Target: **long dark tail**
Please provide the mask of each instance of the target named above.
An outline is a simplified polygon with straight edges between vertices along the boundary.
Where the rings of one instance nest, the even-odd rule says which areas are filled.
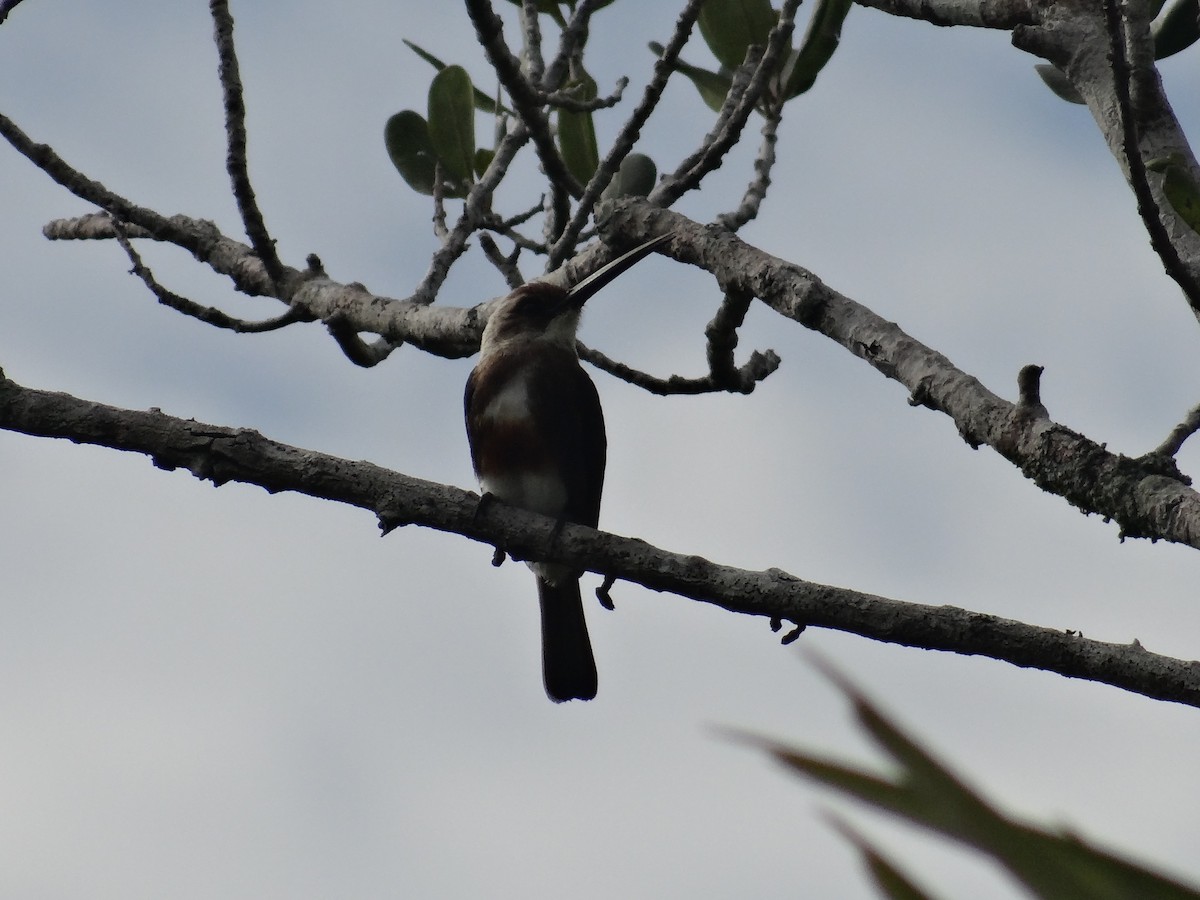
[[[597,672],[584,614],[578,578],[568,578],[555,586],[538,576],[537,581],[541,611],[544,683],[548,695],[555,703],[575,699],[589,700],[595,697],[597,690]]]

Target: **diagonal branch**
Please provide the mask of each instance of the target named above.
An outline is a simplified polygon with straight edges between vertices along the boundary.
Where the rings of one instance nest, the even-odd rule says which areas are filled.
[[[1200,549],[1200,497],[1170,459],[1151,455],[1135,459],[1111,452],[1103,445],[1046,418],[1026,415],[1027,411],[999,397],[946,358],[869,309],[824,284],[816,275],[793,263],[782,261],[746,244],[730,232],[709,230],[677,213],[656,208],[643,201],[623,200],[608,206],[599,226],[607,242],[635,242],[669,230],[675,233],[668,255],[712,273],[722,290],[750,292],[779,314],[826,336],[910,391],[910,402],[947,414],[970,447],[987,444],[1011,462],[1044,491],[1061,496],[1085,513],[1095,513],[1119,523],[1122,537],[1163,539]]]
[[[227,141],[227,156],[226,163],[233,191],[246,232],[255,251],[261,260],[272,283],[283,288],[283,267],[258,205],[249,177],[247,161],[247,135],[245,122],[246,112],[237,56],[233,38],[234,22],[226,0],[210,0],[210,9],[214,24],[214,36],[219,58],[219,78],[223,92]]]
[[[477,494],[396,473],[367,462],[346,460],[272,441],[251,430],[220,427],[172,417],[158,411],[123,410],[62,394],[28,389],[0,376],[0,429],[147,454],[160,469],[183,468],[218,485],[233,481],[260,486],[270,492],[291,491],[372,511],[385,532],[411,523],[458,534],[502,549],[516,558],[559,562],[719,606],[730,611],[848,632],[888,643],[974,655],[1106,684],[1153,698],[1200,707],[1200,664],[1148,652],[1138,641],[1120,645],[1088,639],[1075,632],[1036,626],[954,607],[917,604],[806,581],[775,568],[759,572],[715,564],[696,556],[667,552],[640,541],[553,520],[496,502],[481,510]]]
[[[735,77],[725,104],[714,128],[695,152],[681,162],[674,173],[662,181],[649,195],[650,201],[668,207],[686,193],[697,188],[708,174],[721,166],[725,156],[738,142],[749,117],[762,97],[788,49],[799,0],[784,0],[776,23],[769,34],[766,47],[756,61],[751,59]],[[744,81],[748,67],[753,73]]]
[[[1151,245],[1160,258],[1167,273],[1179,285],[1193,310],[1200,314],[1200,280],[1184,263],[1163,222],[1162,212],[1150,185],[1145,161],[1142,156],[1137,117],[1131,87],[1137,75],[1129,49],[1132,37],[1130,25],[1118,0],[1102,0],[1110,47],[1113,85],[1120,122],[1122,150],[1130,184],[1137,202],[1137,210],[1150,239]],[[1149,43],[1149,28],[1144,26],[1138,31],[1144,45]],[[1150,56],[1148,65],[1153,65],[1153,55],[1142,52],[1141,56]]]
[[[548,269],[554,269],[565,260],[574,247],[582,230],[593,214],[596,202],[636,143],[643,127],[654,111],[674,70],[674,65],[692,33],[704,0],[689,0],[678,17],[670,40],[654,65],[652,77],[645,89],[641,100],[620,131],[586,187],[572,218],[550,251]]]
[[[281,315],[267,320],[250,321],[231,316],[216,308],[202,305],[169,290],[159,283],[133,246],[121,223],[112,221],[118,243],[126,253],[131,263],[131,272],[140,278],[162,305],[212,326],[240,333],[262,333],[276,330],[305,320],[303,313],[294,307]]]
[[[519,118],[527,127],[545,174],[553,184],[567,191],[571,196],[578,197],[584,189],[568,170],[554,142],[548,120],[542,108],[540,95],[521,72],[520,60],[509,50],[503,36],[503,22],[487,0],[466,0],[466,8],[475,28],[478,39],[499,79],[512,101]]]
[[[939,26],[971,26],[1010,30],[1018,26],[1031,24],[1035,21],[1034,4],[1027,0],[856,0],[860,5],[878,10],[892,15],[926,21]]]
[[[762,140],[753,166],[755,174],[744,194],[741,202],[735,211],[717,216],[717,221],[730,230],[735,232],[757,216],[771,183],[771,173],[776,160],[775,148],[777,140],[777,131],[782,118],[782,104],[767,112],[761,132]]]
[[[0,25],[4,22],[15,7],[20,4],[23,0],[3,0],[0,4]]]
[[[1189,437],[1200,430],[1200,404],[1191,409],[1182,421],[1172,429],[1167,438],[1152,453],[1167,456],[1175,456]]]

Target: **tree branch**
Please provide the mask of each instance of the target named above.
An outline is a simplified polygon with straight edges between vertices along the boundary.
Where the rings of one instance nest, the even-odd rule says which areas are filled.
[[[873,8],[892,15],[922,20],[940,26],[970,26],[1009,30],[1021,25],[1033,24],[1035,17],[1032,4],[1026,0],[856,0],[863,7]]]
[[[1200,429],[1200,404],[1190,410],[1182,422],[1174,427],[1163,443],[1152,452],[1159,455],[1174,457],[1188,438]]]
[[[0,25],[4,22],[15,7],[19,5],[23,0],[3,0],[0,4]]]
[[[1034,417],[985,388],[977,379],[955,367],[949,359],[906,334],[900,327],[824,284],[817,276],[795,264],[782,261],[748,245],[730,232],[709,230],[675,212],[656,208],[643,201],[621,200],[606,208],[598,226],[607,241],[635,242],[669,230],[677,236],[663,252],[711,272],[724,292],[750,292],[781,315],[829,337],[886,376],[908,387],[911,402],[948,414],[969,446],[990,445],[1045,491],[1061,496],[1086,513],[1095,513],[1119,522],[1122,537],[1164,539],[1200,549],[1200,497],[1170,459],[1148,456],[1135,459],[1108,451],[1106,447],[1046,418]]]
[[[1200,170],[1189,143],[1166,96],[1153,61],[1147,22],[1142,18],[1130,26],[1114,4],[1055,3],[1038,6],[1035,23],[1013,28],[1013,45],[1048,60],[1065,75],[1085,103],[1137,199],[1140,215],[1166,271],[1181,286],[1194,314],[1200,317],[1200,238],[1175,214],[1160,184],[1150,184],[1143,160],[1176,159],[1195,181]]]
[[[747,65],[753,62],[752,73],[748,81],[743,82],[746,66],[737,74],[715,126],[697,151],[681,162],[674,173],[663,180],[649,195],[650,202],[668,207],[690,190],[697,189],[706,175],[720,167],[726,154],[739,140],[745,124],[761,98],[789,46],[799,0],[784,0],[776,23],[769,34],[766,47],[757,60],[748,60]]]
[[[643,127],[655,109],[673,72],[673,65],[690,37],[704,0],[688,0],[677,19],[671,38],[654,66],[651,80],[644,90],[641,100],[621,129],[586,187],[571,219],[549,252],[548,268],[554,269],[564,261],[574,248],[585,225],[593,215],[596,202],[636,143]]]
[[[248,172],[247,151],[246,112],[237,56],[233,38],[234,21],[229,11],[227,0],[210,0],[210,10],[214,24],[214,36],[219,58],[219,78],[223,93],[227,147],[226,167],[230,177],[232,189],[246,232],[272,283],[283,289],[283,267],[258,205]]]
[[[347,460],[271,441],[253,430],[227,428],[171,417],[159,411],[123,410],[62,394],[24,388],[0,375],[0,428],[36,436],[60,438],[148,455],[158,468],[182,468],[219,486],[233,481],[260,486],[270,492],[291,491],[372,511],[385,533],[411,523],[457,534],[500,548],[515,558],[560,562],[712,604],[730,611],[848,632],[888,643],[981,656],[1110,685],[1156,699],[1200,707],[1200,664],[1147,652],[1138,641],[1118,645],[1089,639],[1076,632],[1039,627],[954,607],[916,604],[806,581],[777,569],[758,572],[715,564],[699,557],[668,552],[640,541],[553,520],[496,502],[480,510],[477,494],[399,474],[367,462]]]
[[[1163,212],[1150,185],[1147,168],[1141,152],[1138,123],[1131,87],[1136,77],[1145,80],[1145,72],[1135,67],[1128,48],[1135,39],[1119,0],[1103,0],[1104,15],[1109,39],[1113,85],[1119,119],[1124,167],[1137,202],[1137,210],[1150,239],[1151,245],[1160,258],[1167,273],[1181,288],[1194,312],[1200,316],[1200,280],[1184,263],[1163,222]],[[1149,57],[1145,64],[1153,67],[1153,54],[1145,52],[1150,42],[1148,24],[1143,21],[1137,29],[1142,52],[1133,54],[1138,57]]]
[[[503,23],[487,0],[466,0],[466,8],[475,28],[478,39],[488,59],[513,103],[518,116],[528,129],[544,171],[552,183],[568,192],[571,196],[578,197],[583,189],[568,170],[554,143],[548,120],[541,107],[541,97],[521,72],[520,61],[512,54],[503,38]]]
[[[206,307],[167,289],[158,282],[149,268],[145,266],[140,256],[132,245],[121,223],[113,219],[112,224],[119,244],[126,253],[131,263],[131,272],[142,280],[162,305],[215,327],[241,333],[262,333],[276,330],[306,319],[295,307],[276,317],[255,322],[233,317],[213,307]]]
[[[782,116],[782,103],[766,115],[761,131],[762,139],[754,164],[755,175],[748,186],[737,209],[732,212],[721,214],[715,219],[730,230],[735,232],[757,216],[762,203],[765,198],[771,182],[770,175],[776,160],[775,148],[777,140],[777,132]]]

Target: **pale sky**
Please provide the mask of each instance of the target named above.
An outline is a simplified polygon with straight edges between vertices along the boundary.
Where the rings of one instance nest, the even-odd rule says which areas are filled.
[[[490,567],[491,548],[412,527],[382,538],[366,512],[158,470],[143,456],[0,433],[0,847],[0,897],[63,898],[608,897],[874,898],[854,852],[821,815],[835,808],[902,861],[935,896],[1006,900],[1023,895],[988,865],[800,782],[715,730],[745,728],[869,764],[876,761],[839,695],[801,656],[807,646],[826,656],[972,782],[1010,811],[1060,825],[1196,881],[1198,711],[983,659],[893,647],[815,629],[784,649],[764,622],[619,583],[614,613],[588,606],[601,682],[598,700],[555,707],[542,693],[533,579],[522,566]],[[1021,365],[1044,364],[1043,397],[1055,419],[1131,456],[1153,448],[1200,397],[1200,328],[1151,251],[1128,190],[1086,110],[1054,98],[1004,34],[937,28],[854,8],[837,54],[811,93],[788,106],[771,195],[744,239],[811,270],[1011,398]],[[673,550],[924,603],[950,604],[1187,658],[1200,657],[1200,555],[1181,547],[1117,541],[1117,528],[1042,493],[991,450],[970,451],[945,416],[908,405],[904,390],[827,340],[760,308],[752,311],[738,351],[773,347],[784,363],[751,397],[658,398],[594,372],[608,421],[610,462],[601,526]],[[120,406],[164,411],[474,489],[460,411],[470,360],[442,361],[407,348],[371,371],[351,366],[317,324],[254,337],[220,332],[157,306],[115,244],[53,244],[40,237],[45,221],[88,211],[15,152],[0,147],[0,227],[6,275],[0,314],[0,367],[15,381]],[[399,298],[421,278],[433,247],[428,203],[404,186],[383,152],[383,122],[401,108],[423,109],[431,70],[400,43],[405,36],[492,83],[458,4],[234,0],[255,188],[286,263],[316,251],[332,277]],[[241,238],[225,175],[220,100],[207,4],[177,0],[25,1],[0,29],[0,111],[108,187],[159,211],[212,219]],[[703,329],[720,297],[704,274],[654,258],[590,303],[581,338],[609,355],[662,375],[703,373]],[[648,41],[667,39],[676,5],[617,2],[595,17],[590,68],[603,90],[628,73],[631,99],[599,123],[603,143],[649,76]],[[278,313],[271,301],[241,299],[178,250],[144,247],[145,260],[174,291],[255,318]],[[669,169],[708,131],[710,112],[682,80],[640,147]],[[677,208],[703,222],[736,205],[749,175],[755,139]],[[1190,133],[1200,133],[1193,50],[1163,64],[1170,96]],[[442,302],[468,306],[504,290],[495,274],[473,261],[453,274]],[[540,188],[530,176],[505,187],[509,212],[526,208]],[[1200,442],[1180,453],[1185,472],[1200,469]],[[699,38],[684,57],[710,63]]]

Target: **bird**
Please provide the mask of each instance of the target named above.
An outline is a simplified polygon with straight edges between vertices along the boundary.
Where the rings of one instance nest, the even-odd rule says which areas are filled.
[[[577,358],[576,335],[584,302],[671,237],[670,232],[647,241],[620,256],[568,290],[546,282],[527,282],[493,305],[482,334],[479,360],[465,383],[464,412],[472,465],[485,499],[489,497],[566,522],[597,527],[603,487],[607,445],[603,414],[596,388]],[[544,689],[555,703],[596,697],[597,672],[580,593],[579,572],[564,564],[528,562],[536,577],[540,608]]]

